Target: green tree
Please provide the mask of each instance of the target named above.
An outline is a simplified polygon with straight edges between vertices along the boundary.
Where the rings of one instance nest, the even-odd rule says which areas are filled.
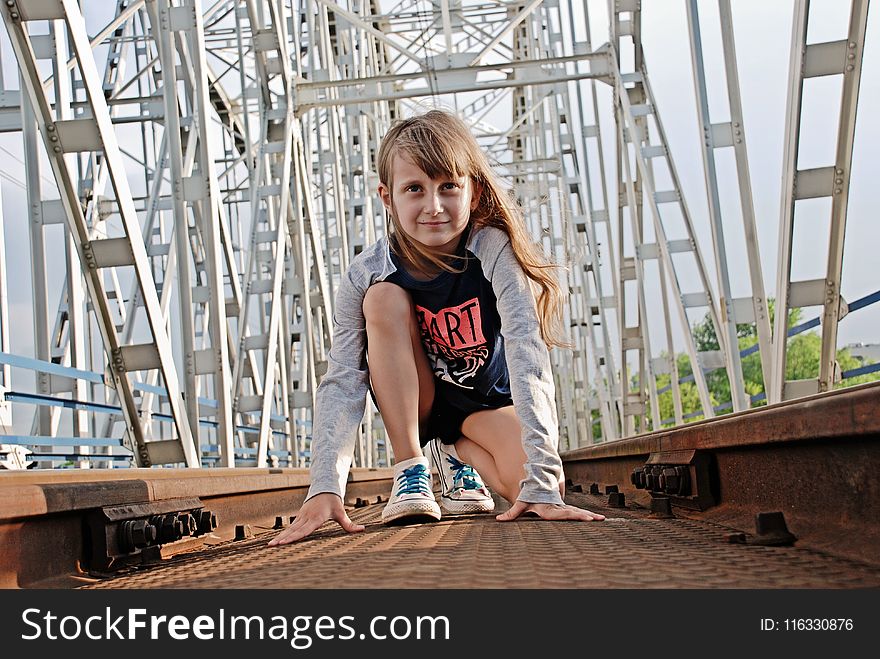
[[[789,338],[786,354],[786,380],[810,379],[818,377],[821,347],[821,336],[815,331],[806,331]],[[760,352],[756,351],[742,359],[744,386],[747,394],[752,397],[763,392]],[[708,312],[705,317],[692,328],[698,352],[720,349],[719,344]],[[719,369],[707,375],[707,384],[714,399],[723,402],[731,401],[730,386],[725,369]],[[740,352],[757,344],[756,326],[751,324],[737,324],[737,333]],[[837,359],[842,372],[856,368],[862,364],[850,354],[848,349],[844,348],[837,351]],[[834,388],[850,386],[880,379],[880,371],[841,381]],[[789,330],[802,322],[802,308],[790,309],[787,325]],[[768,303],[772,327],[775,316],[775,301],[771,298]],[[764,405],[767,401],[760,401],[754,405]]]
[[[786,357],[786,380],[797,380],[818,378],[822,337],[815,331],[806,331],[789,338]],[[764,392],[763,377],[760,351],[755,351],[741,359],[745,391],[751,398]],[[693,381],[679,383],[683,414],[689,422],[704,418],[698,390]],[[712,405],[716,407],[731,400],[730,386],[725,369],[721,368],[706,375]],[[692,328],[697,352],[719,350],[719,344],[709,314]],[[674,420],[674,403],[671,389],[664,391],[671,383],[671,374],[659,374],[656,379],[659,405],[661,421]],[[757,344],[756,326],[752,324],[737,324],[738,347],[742,351]],[[852,370],[864,364],[850,354],[849,349],[843,348],[836,353],[841,372]],[[834,389],[880,380],[880,370],[838,382]],[[689,357],[685,352],[675,355],[679,379],[684,379],[693,372]],[[789,311],[787,327],[791,329],[802,322],[802,309],[797,308]],[[629,383],[631,392],[638,392],[638,376],[634,374]],[[775,314],[775,301],[770,299],[768,304],[772,327]],[[760,407],[766,404],[766,398],[751,404]],[[593,423],[594,432],[601,433],[599,423]],[[651,413],[649,400],[647,414],[650,425]],[[599,412],[593,410],[593,420],[597,421]]]

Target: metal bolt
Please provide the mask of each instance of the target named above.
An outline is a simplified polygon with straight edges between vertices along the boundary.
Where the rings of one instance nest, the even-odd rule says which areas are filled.
[[[754,544],[773,545],[791,545],[797,538],[788,530],[784,516],[782,512],[774,511],[776,512],[759,512],[755,519],[757,538]]]
[[[644,472],[640,469],[635,469],[631,474],[630,480],[633,485],[637,488],[641,489],[642,485],[639,483],[643,480],[644,476]]]
[[[129,552],[136,549],[144,547],[155,542],[157,538],[157,531],[156,527],[143,518],[138,520],[129,520],[123,521],[118,530],[120,545],[124,550]]]
[[[56,146],[53,147],[53,151],[56,153],[60,153],[62,151],[61,147],[56,145]]]
[[[215,514],[209,511],[203,511],[199,513],[198,524],[198,534],[204,534],[213,531],[217,526],[217,518]]]
[[[668,518],[673,516],[671,508],[671,500],[667,497],[652,497],[651,502],[651,513],[652,517]]]
[[[198,526],[195,516],[188,513],[183,513],[178,517],[182,525],[183,535],[193,535],[196,533]]]
[[[6,4],[8,7],[12,7],[15,5],[14,0],[6,0]]]
[[[663,481],[661,488],[670,494],[678,494],[680,487],[680,479],[676,470],[674,467],[668,467],[663,470],[661,478]]]
[[[56,128],[54,124],[47,124],[47,131],[49,132],[53,132],[57,129]]]

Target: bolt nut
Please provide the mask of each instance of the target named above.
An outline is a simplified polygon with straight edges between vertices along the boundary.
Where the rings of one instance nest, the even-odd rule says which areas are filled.
[[[681,481],[678,473],[676,467],[668,467],[663,470],[662,481],[663,479],[662,489],[666,491],[669,494],[679,494]]]
[[[209,511],[203,510],[198,515],[198,535],[209,533],[216,529],[218,525],[217,515]]]
[[[234,539],[237,541],[253,538],[254,536],[253,532],[250,526],[246,524],[242,525],[235,525],[235,534]]]
[[[121,549],[126,552],[131,552],[155,543],[157,539],[157,530],[155,526],[144,519],[126,520],[121,523],[118,529],[118,538]]]

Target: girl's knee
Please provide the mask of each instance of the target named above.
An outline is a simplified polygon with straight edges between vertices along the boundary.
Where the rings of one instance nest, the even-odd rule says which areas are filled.
[[[521,488],[522,475],[507,473],[499,474],[501,483],[498,493],[512,505],[520,494]]]
[[[369,287],[364,297],[363,306],[364,316],[368,322],[386,322],[391,321],[398,322],[402,319],[411,317],[413,310],[413,303],[410,295],[406,290],[395,284],[387,282],[378,282]]]

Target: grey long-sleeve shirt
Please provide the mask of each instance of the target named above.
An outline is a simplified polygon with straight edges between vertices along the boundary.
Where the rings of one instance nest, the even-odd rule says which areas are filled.
[[[483,227],[472,232],[466,249],[477,257],[487,280],[491,283],[496,298],[510,379],[511,394],[522,429],[522,442],[527,457],[526,470],[518,500],[529,503],[562,503],[558,487],[562,469],[558,448],[558,430],[554,387],[548,350],[541,337],[535,302],[528,279],[515,258],[507,235],[497,228]],[[366,360],[366,330],[362,307],[367,289],[374,283],[383,281],[397,270],[391,259],[387,237],[382,237],[353,260],[337,291],[332,345],[328,357],[328,368],[318,388],[311,447],[311,485],[307,499],[324,492],[331,492],[343,497],[353,455],[357,429],[365,410],[369,378]]]

